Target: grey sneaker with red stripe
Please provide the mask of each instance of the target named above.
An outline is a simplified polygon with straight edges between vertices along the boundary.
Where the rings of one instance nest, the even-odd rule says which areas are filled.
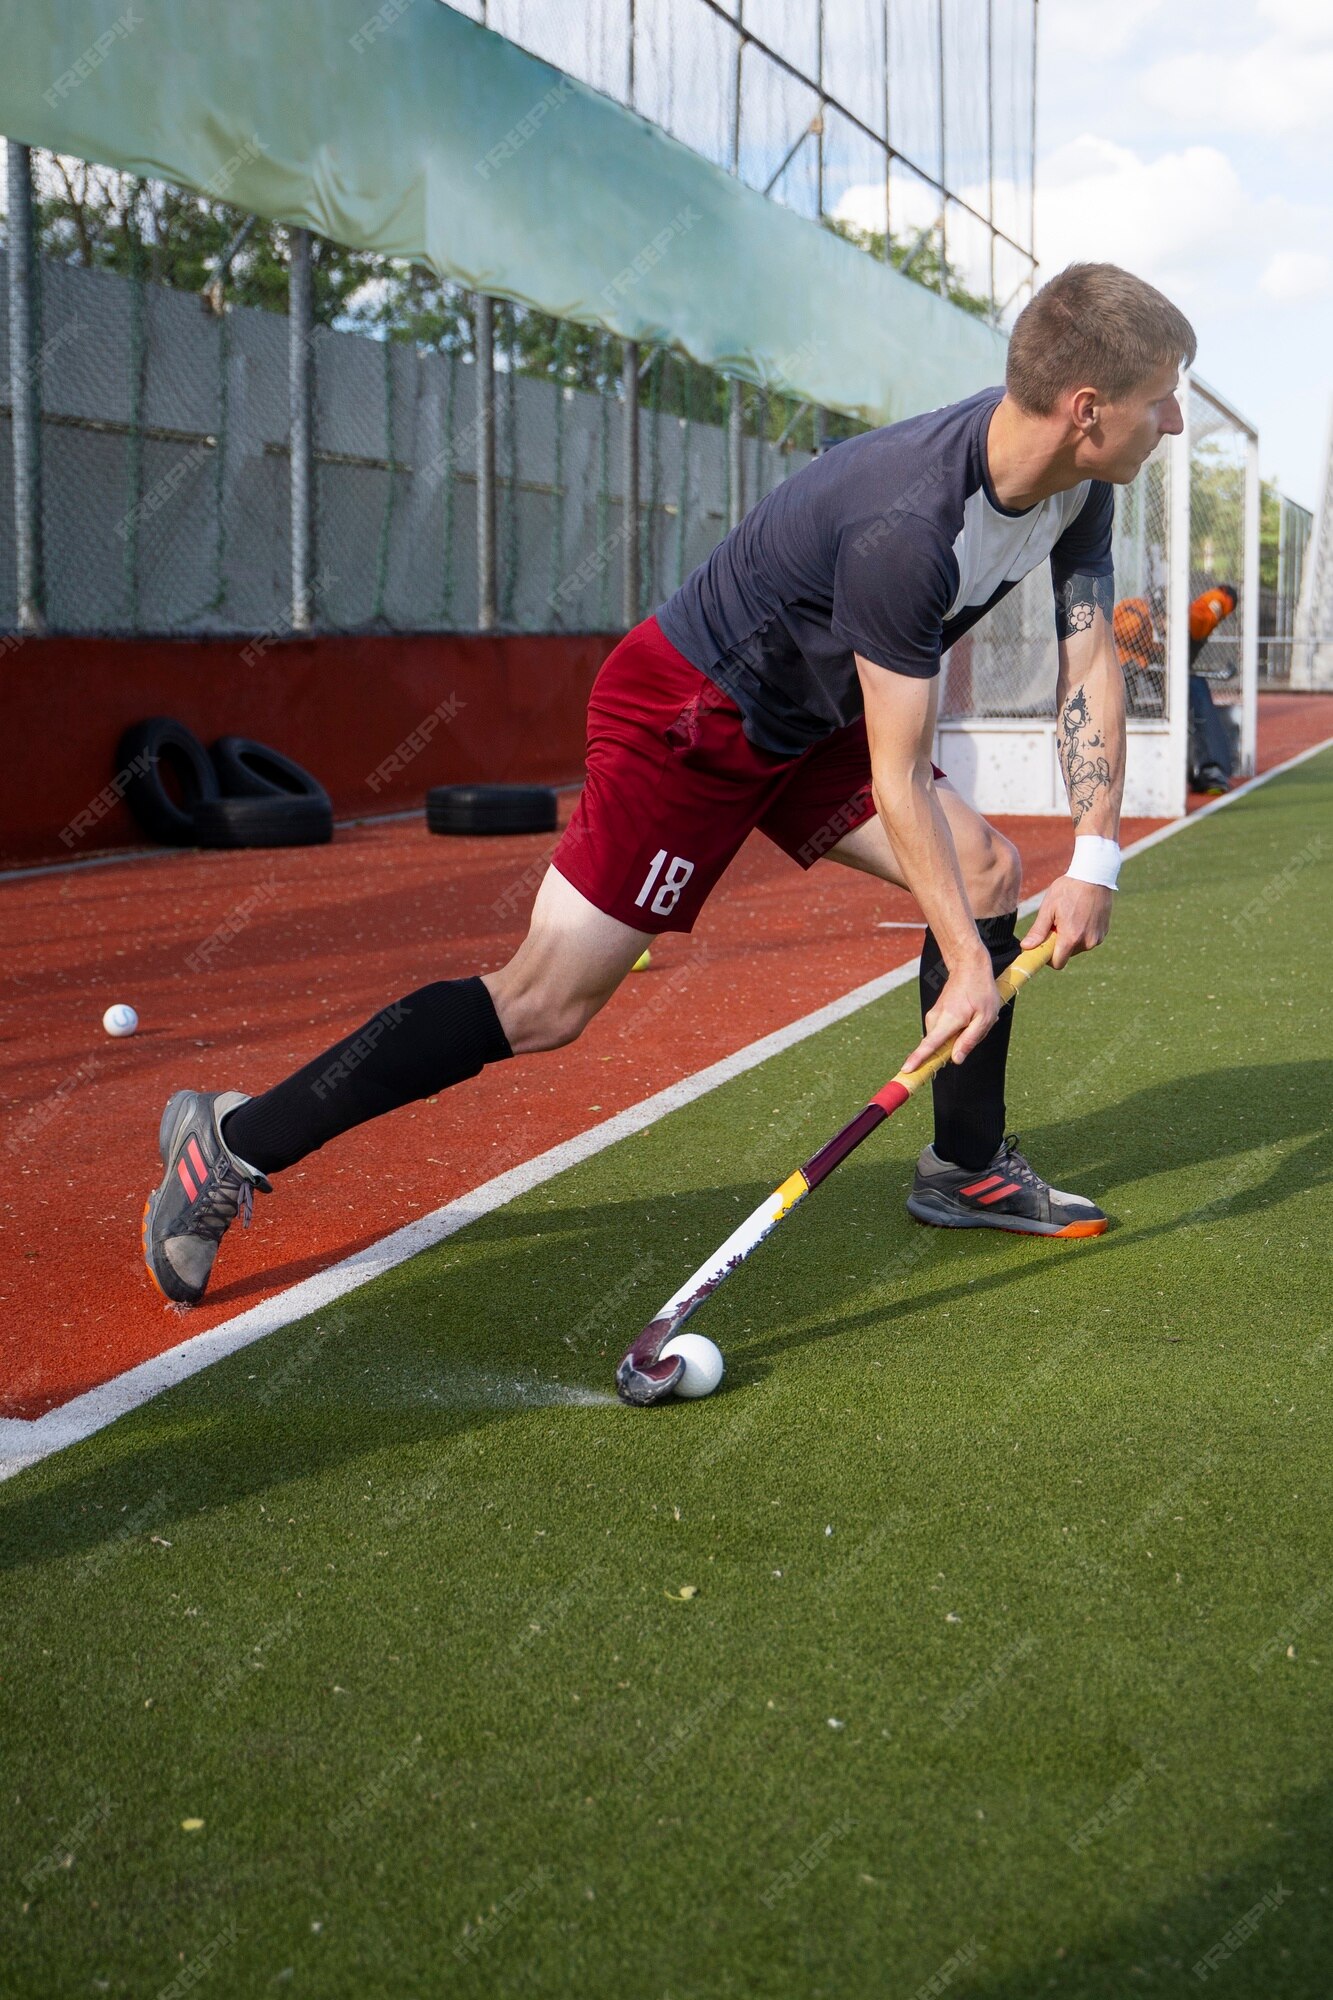
[[[1075,1238],[1101,1235],[1108,1226],[1108,1217],[1088,1199],[1053,1188],[1041,1178],[1017,1149],[1016,1136],[1007,1136],[986,1169],[964,1169],[942,1160],[929,1145],[918,1158],[913,1189],[906,1204],[909,1214],[919,1222],[950,1228],[993,1228],[1018,1233]]]
[[[232,1153],[221,1138],[220,1121],[248,1098],[240,1092],[204,1093],[183,1089],[170,1098],[160,1123],[159,1146],[165,1178],[145,1204],[141,1228],[142,1251],[155,1286],[172,1303],[197,1304],[205,1291],[223,1234],[240,1211],[246,1228],[250,1223],[254,1189],[272,1192],[268,1178]]]

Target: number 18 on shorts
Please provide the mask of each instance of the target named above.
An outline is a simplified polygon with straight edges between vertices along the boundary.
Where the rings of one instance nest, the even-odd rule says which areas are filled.
[[[682,891],[694,873],[695,862],[680,856],[668,857],[668,849],[660,848],[655,855],[635,900],[636,908],[646,908],[654,915],[667,918],[674,912]]]

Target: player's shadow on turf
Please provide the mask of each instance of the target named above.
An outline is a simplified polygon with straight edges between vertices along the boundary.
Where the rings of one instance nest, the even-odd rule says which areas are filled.
[[[962,1300],[971,1302],[1029,1277],[1032,1257],[1092,1256],[1113,1259],[1159,1238],[1206,1232],[1298,1199],[1333,1176],[1333,1133],[1327,1108],[1333,1101],[1333,1061],[1264,1065],[1254,1064],[1178,1078],[1055,1125],[1026,1127],[1022,1147],[1059,1184],[1088,1192],[1106,1203],[1114,1221],[1106,1236],[1075,1247],[1017,1238],[1015,1256],[998,1269],[977,1273],[976,1258],[997,1246],[992,1232],[920,1231],[905,1217],[894,1192],[885,1191],[886,1230],[877,1247],[874,1271],[891,1290],[871,1309],[846,1315],[832,1299],[818,1324],[759,1341],[749,1356],[770,1356],[852,1327],[904,1318]],[[1114,1222],[1118,1197],[1128,1188],[1214,1162],[1220,1170],[1189,1201],[1148,1223]],[[840,1220],[830,1212],[820,1243],[823,1277],[845,1269],[848,1287],[863,1291],[867,1275],[863,1238],[847,1240],[846,1263],[840,1253]],[[894,1297],[891,1288],[895,1258],[905,1257],[909,1273],[952,1249],[962,1269],[959,1281]],[[873,1177],[901,1170],[872,1167]],[[1270,1165],[1265,1149],[1282,1148]]]
[[[1263,1816],[1274,1832],[1260,1844],[1223,1866],[1181,1865],[1197,1884],[1171,1900],[1143,1901],[1139,1912],[1118,1926],[1071,1939],[1064,1928],[1058,1960],[1049,1948],[1024,1970],[986,1975],[984,1958],[973,1968],[965,1990],[970,2000],[1029,2000],[1053,1987],[1067,2000],[1105,2000],[1142,1991],[1184,1995],[1216,1975],[1219,1990],[1249,2000],[1262,1996],[1326,1996],[1333,1986],[1333,1900],[1326,1887],[1333,1862],[1333,1790],[1323,1785],[1282,1796]],[[1060,1853],[1055,1864],[1065,1880],[1082,1875],[1090,1907],[1101,1900],[1106,1867],[1118,1867],[1134,1834],[1134,1812],[1156,1813],[1171,1774],[1169,1754],[1165,1773],[1148,1779],[1142,1800],[1115,1814],[1115,1824],[1095,1835],[1074,1858]],[[1224,1825],[1234,1806],[1225,1763],[1214,1757],[1217,1785],[1214,1803]],[[1181,1828],[1178,1837],[1181,1854],[1188,1852],[1188,1834]],[[1072,1892],[1066,1885],[1058,1893],[1063,1902]],[[1118,1802],[1114,1791],[1102,1811]]]
[[[233,1364],[253,1358],[250,1350],[222,1365],[232,1374],[203,1415],[199,1410],[202,1377],[182,1386],[177,1419],[139,1443],[130,1436],[136,1413],[124,1421],[121,1455],[89,1466],[78,1447],[35,1468],[35,1478],[7,1491],[0,1509],[0,1573],[75,1556],[87,1562],[80,1581],[133,1593],[138,1565],[163,1559],[188,1540],[192,1523],[281,1489],[284,1516],[303,1514],[299,1482],[364,1459],[374,1473],[375,1506],[368,1499],[357,1559],[371,1562],[392,1556],[393,1537],[449,1507],[460,1458],[475,1453],[478,1430],[512,1413],[508,1410],[391,1404],[340,1411],[315,1390],[266,1403]],[[291,1362],[275,1354],[275,1375]]]
[[[499,1368],[609,1389],[615,1360],[663,1297],[770,1188],[767,1180],[563,1208],[548,1218],[526,1206],[494,1211],[444,1248],[451,1259],[464,1241],[493,1245],[504,1267],[498,1283],[511,1304],[521,1296],[533,1330],[499,1332],[497,1315],[477,1311],[478,1266],[456,1280],[424,1263],[421,1281],[431,1288],[431,1330],[407,1358],[398,1339],[366,1325],[369,1308],[346,1308],[367,1350],[338,1375],[349,1394],[341,1409],[319,1362],[269,1406],[261,1393],[265,1366],[281,1370],[309,1329],[289,1329],[174,1391],[170,1430],[136,1443],[129,1417],[115,1463],[83,1470],[77,1452],[37,1476],[48,1483],[5,1508],[0,1568],[78,1551],[110,1551],[109,1561],[132,1564],[153,1531],[171,1539],[169,1521],[213,1510],[345,1461],[424,1446],[439,1452],[523,1406],[459,1407],[420,1386]],[[1333,1175],[1333,1144],[1325,1109],[1333,1097],[1333,1063],[1290,1063],[1201,1072],[1023,1134],[1033,1156],[1060,1181],[1102,1195],[1114,1211],[1118,1194],[1158,1175],[1217,1162],[1223,1169],[1194,1196],[1194,1205],[1140,1226],[1131,1221],[1096,1242],[1066,1246],[917,1229],[902,1212],[908,1163],[862,1155],[810,1202],[699,1319],[730,1348],[729,1391],[753,1387],[775,1354],[872,1323],[877,1326],[962,1300],[975,1310],[979,1299],[1031,1274],[1034,1259],[1111,1258],[1182,1229],[1206,1230],[1275,1207]],[[899,1298],[893,1285],[894,1261],[907,1254],[915,1271],[926,1254],[955,1262],[958,1280]],[[387,1401],[358,1391],[360,1379],[411,1359],[400,1398]],[[790,1332],[777,1332],[803,1286],[821,1317]],[[847,1312],[841,1300],[863,1294],[869,1276],[882,1286],[874,1308]],[[978,1271],[979,1254],[999,1251],[999,1267]],[[1264,1167],[1262,1147],[1284,1147],[1272,1167]],[[1248,1186],[1227,1175],[1233,1163],[1252,1178]],[[669,1411],[634,1421],[668,1421],[686,1413]]]

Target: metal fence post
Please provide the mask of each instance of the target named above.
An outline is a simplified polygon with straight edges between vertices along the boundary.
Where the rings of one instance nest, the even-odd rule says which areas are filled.
[[[742,518],[744,511],[743,470],[743,407],[741,382],[733,377],[728,386],[727,448],[728,455],[728,529],[736,527]]]
[[[35,346],[35,280],[34,227],[30,147],[17,141],[7,140],[9,320],[17,618],[18,630],[30,633],[42,630],[42,538],[41,534],[39,361]]]
[[[1260,594],[1260,481],[1258,436],[1251,431],[1245,437],[1245,465],[1243,533],[1243,593],[1240,606],[1242,622],[1241,657],[1241,728],[1240,737],[1242,774],[1248,777],[1254,774],[1257,748],[1257,695]]]
[[[289,280],[289,402],[291,562],[291,625],[294,632],[310,631],[314,616],[313,587],[313,427],[312,360],[313,307],[310,233],[301,227],[289,230],[290,259]]]
[[[624,521],[625,545],[623,621],[627,630],[639,622],[640,587],[639,504],[640,473],[639,404],[639,347],[637,342],[628,341],[624,344],[623,383],[625,406],[624,471]]]
[[[494,300],[487,294],[476,294],[474,343],[476,375],[475,439],[476,443],[478,600],[477,625],[481,632],[495,631],[498,622],[496,511],[496,415],[494,358]]]
[[[1189,750],[1189,614],[1191,566],[1191,386],[1188,374],[1182,376],[1177,394],[1183,430],[1169,440],[1167,584],[1167,769],[1163,786],[1165,815],[1178,818],[1186,809]]]

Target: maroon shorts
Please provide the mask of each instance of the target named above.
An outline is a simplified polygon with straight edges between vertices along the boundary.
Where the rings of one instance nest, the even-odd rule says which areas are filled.
[[[618,644],[600,670],[589,703],[586,782],[575,812],[552,858],[557,871],[601,911],[643,932],[690,931],[710,892],[753,828],[758,828],[805,869],[875,813],[864,719],[837,731],[796,758],[782,758],[755,747],[744,735],[738,706],[671,645],[651,617]]]

